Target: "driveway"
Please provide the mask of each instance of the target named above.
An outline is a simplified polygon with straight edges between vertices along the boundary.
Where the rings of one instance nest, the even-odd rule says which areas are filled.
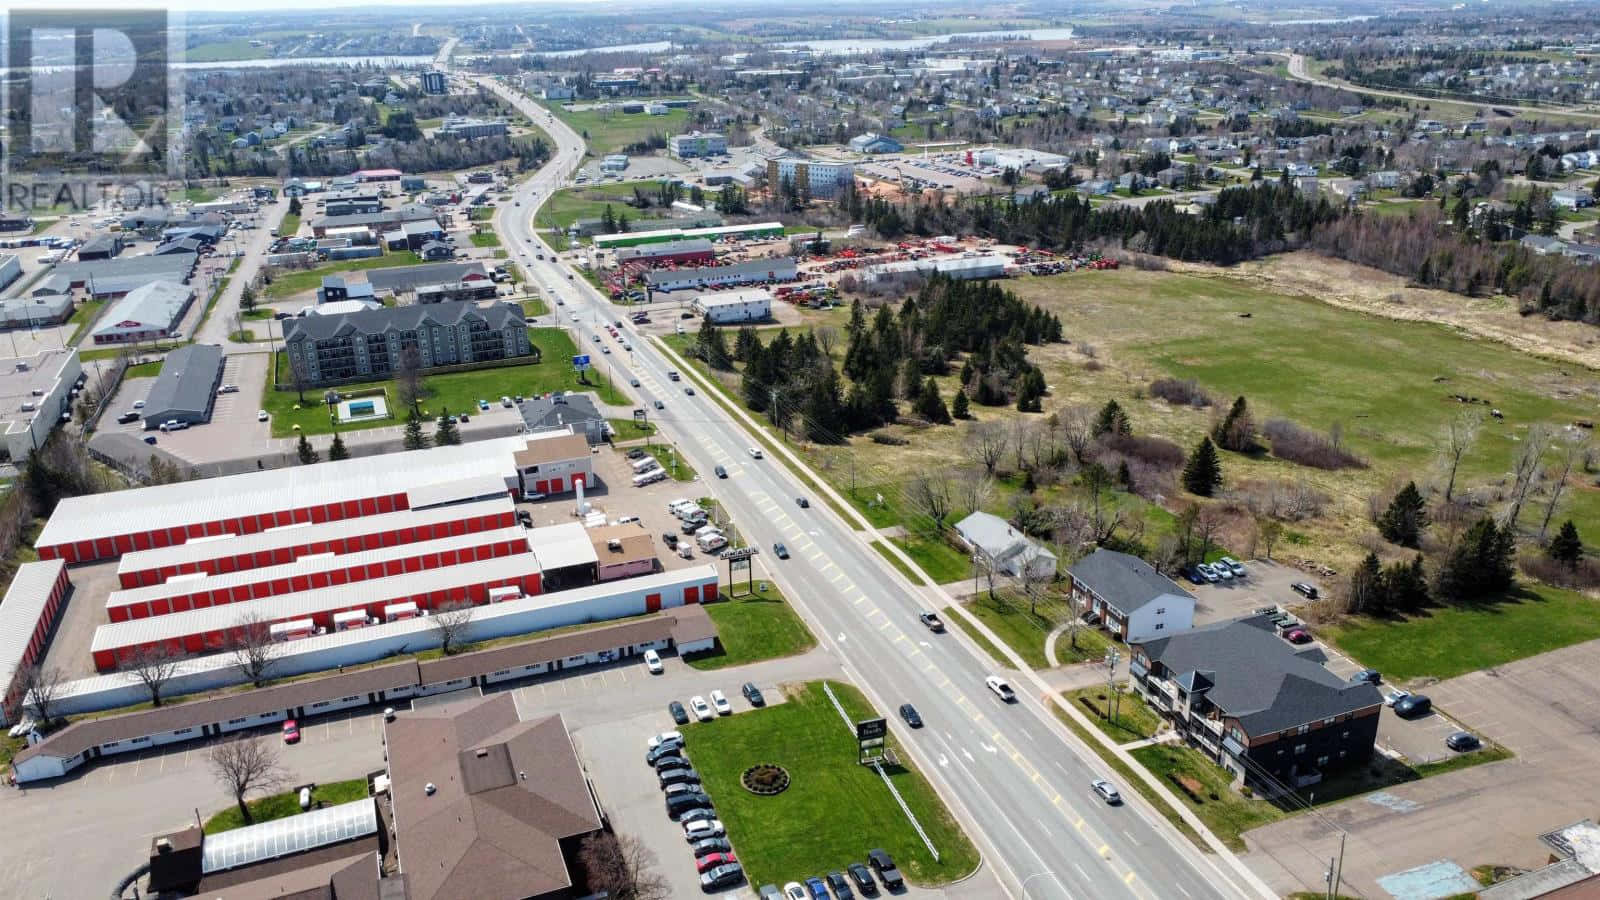
[[[1595,814],[1595,772],[1600,769],[1600,697],[1592,687],[1600,641],[1592,641],[1488,670],[1468,674],[1433,685],[1427,693],[1466,726],[1513,750],[1515,758],[1413,782],[1332,805],[1322,812],[1349,832],[1344,869],[1348,892],[1371,897],[1395,896],[1378,880],[1439,862],[1465,870],[1487,862],[1535,868],[1547,861],[1548,849],[1536,836]],[[1247,833],[1252,852],[1246,860],[1282,892],[1322,889],[1322,873],[1338,842],[1331,829],[1314,817],[1303,815]]]

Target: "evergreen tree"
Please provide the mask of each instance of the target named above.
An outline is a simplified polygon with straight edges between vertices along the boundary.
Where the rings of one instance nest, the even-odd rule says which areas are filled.
[[[958,388],[955,393],[950,408],[951,415],[956,419],[966,419],[970,416],[969,409],[969,402],[964,389]]]
[[[923,386],[919,400],[918,410],[920,415],[928,421],[938,424],[950,424],[952,420],[951,415],[939,393],[937,385],[932,376],[929,376]]]
[[[601,225],[603,232],[608,234],[617,232],[617,220],[613,209],[610,204],[606,204],[603,210],[601,218]]]
[[[1185,489],[1196,495],[1210,497],[1222,483],[1221,468],[1214,445],[1209,437],[1204,437],[1191,454],[1182,472],[1182,483]]]
[[[1213,432],[1213,439],[1218,446],[1234,452],[1252,452],[1256,446],[1256,427],[1248,409],[1245,397],[1240,396],[1234,402],[1230,410]]]
[[[726,371],[732,369],[732,362],[726,346],[724,335],[721,330],[715,327],[710,318],[702,318],[702,324],[697,335],[696,352],[711,368]]]
[[[804,423],[807,439],[817,443],[837,443],[843,440],[840,426],[843,420],[842,388],[837,372],[829,364],[819,381],[807,395],[804,407]]]
[[[463,442],[458,428],[449,413],[447,408],[443,408],[437,422],[433,440],[436,446],[443,446],[458,445]]]
[[[339,433],[335,432],[329,448],[329,461],[336,461],[349,459],[350,455]]]
[[[418,450],[425,449],[428,445],[428,441],[422,429],[422,420],[414,409],[408,417],[404,430],[403,443],[403,450]]]
[[[1133,479],[1126,458],[1120,460],[1117,475],[1117,481],[1120,487],[1127,491],[1133,491],[1134,487]]]
[[[319,455],[312,446],[304,432],[300,434],[297,451],[300,462],[307,465],[319,462]]]
[[[920,399],[921,390],[923,383],[920,362],[913,356],[907,356],[903,364],[901,377],[904,397],[914,408]]]
[[[1548,556],[1552,559],[1562,563],[1570,569],[1575,569],[1583,556],[1583,546],[1578,532],[1573,521],[1569,519],[1563,523],[1558,532],[1551,540],[1546,549]]]
[[[1383,569],[1382,588],[1388,608],[1391,612],[1416,613],[1429,603],[1429,591],[1421,554],[1417,554],[1410,563],[1396,562]]]
[[[733,357],[736,361],[748,363],[751,355],[751,348],[760,342],[752,325],[745,325],[738,330],[735,341]]]
[[[1382,573],[1380,561],[1375,553],[1370,552],[1350,575],[1349,584],[1349,594],[1350,612],[1357,614],[1383,615],[1388,612],[1386,599],[1383,595]]]
[[[1409,482],[1396,495],[1378,521],[1378,528],[1384,539],[1401,546],[1415,548],[1419,546],[1422,529],[1427,525],[1428,517],[1423,498],[1413,482]]]
[[[1131,423],[1126,414],[1115,400],[1110,400],[1101,409],[1094,424],[1092,433],[1096,437],[1108,435],[1115,436],[1123,436],[1131,434]]]
[[[1514,533],[1509,522],[1505,528],[1497,527],[1491,518],[1484,516],[1469,529],[1442,563],[1438,578],[1438,593],[1441,598],[1453,602],[1469,602],[1500,595],[1509,590],[1513,582]]]
[[[1019,384],[1016,408],[1021,412],[1042,412],[1042,397],[1045,390],[1045,386],[1042,374],[1037,368],[1033,368],[1023,376]]]

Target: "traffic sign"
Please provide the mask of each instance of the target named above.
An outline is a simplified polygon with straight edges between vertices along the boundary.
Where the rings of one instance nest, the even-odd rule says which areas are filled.
[[[575,369],[582,371],[587,370],[590,366],[590,356],[586,354],[572,356],[572,361]]]

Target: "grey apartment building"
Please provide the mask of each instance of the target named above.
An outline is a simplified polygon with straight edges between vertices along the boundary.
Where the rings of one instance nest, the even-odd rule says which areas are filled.
[[[482,307],[470,302],[447,302],[429,305],[374,309],[329,316],[311,316],[289,320],[285,342],[290,363],[308,386],[389,377],[401,367],[403,356],[414,346],[423,369],[528,356],[533,354],[520,306],[500,303]],[[291,377],[287,372],[279,378],[286,381]]]

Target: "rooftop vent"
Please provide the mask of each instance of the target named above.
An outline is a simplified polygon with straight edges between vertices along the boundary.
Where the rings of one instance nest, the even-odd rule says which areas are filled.
[[[430,783],[425,784],[424,790],[426,795],[431,796],[435,793],[437,789],[434,783],[428,782]]]

